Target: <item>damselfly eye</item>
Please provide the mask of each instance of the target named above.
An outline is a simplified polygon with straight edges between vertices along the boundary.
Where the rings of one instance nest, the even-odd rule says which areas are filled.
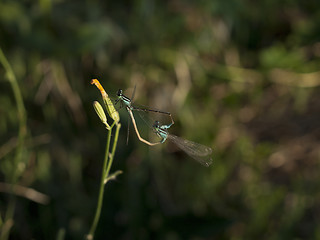
[[[119,97],[123,95],[123,92],[120,88],[117,92],[117,96],[119,96]]]
[[[159,123],[160,125],[159,121],[155,121],[153,125],[154,128],[159,128]]]

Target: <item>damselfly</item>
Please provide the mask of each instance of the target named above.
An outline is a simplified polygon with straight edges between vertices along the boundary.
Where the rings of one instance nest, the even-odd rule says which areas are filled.
[[[212,157],[211,159],[212,150],[211,148],[185,139],[179,137],[171,134],[169,134],[168,130],[172,125],[173,124],[165,125],[160,125],[159,121],[155,121],[153,125],[153,128],[155,132],[161,139],[160,143],[163,143],[168,139],[174,143],[182,150],[188,154],[188,155],[201,164],[207,167],[212,163]]]
[[[153,146],[158,144],[161,142],[152,143],[148,141],[141,137],[137,127],[135,119],[132,111],[149,112],[153,113],[157,113],[167,115],[169,116],[171,121],[170,126],[174,124],[174,121],[170,112],[167,112],[159,110],[149,108],[145,107],[136,107],[138,106],[132,104],[132,100],[134,96],[135,90],[134,88],[134,91],[132,95],[132,99],[124,95],[122,90],[120,88],[117,93],[118,98],[115,103],[116,104],[119,102],[125,106],[128,112],[132,122],[134,126],[135,131],[139,140],[151,146]],[[129,135],[129,126],[128,128],[128,132],[127,136],[130,136]],[[128,127],[130,122],[131,121],[128,121]],[[141,115],[140,113],[139,115],[144,119]],[[127,144],[128,142],[128,137],[127,138]]]
[[[121,89],[119,89],[117,93],[117,96],[118,98],[115,103],[116,104],[119,102],[125,105],[126,108],[131,110],[132,111],[137,111],[150,112],[164,114],[169,116],[171,120],[171,125],[174,124],[174,121],[170,112],[160,111],[162,110],[153,109],[146,107],[139,107],[133,104],[132,102],[133,96],[134,98],[135,88],[131,99],[123,94],[123,90]]]

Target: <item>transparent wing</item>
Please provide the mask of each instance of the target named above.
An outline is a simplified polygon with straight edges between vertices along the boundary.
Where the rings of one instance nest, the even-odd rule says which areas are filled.
[[[168,114],[162,112],[157,110],[155,111],[143,111],[137,110],[139,111],[134,110],[132,111],[136,116],[137,114],[142,121],[143,119],[144,124],[151,130],[156,134],[156,132],[153,126],[153,124],[157,121],[159,121],[160,125],[166,124],[167,125],[172,123],[172,116]]]
[[[169,134],[167,139],[169,139],[176,144],[179,148],[185,152],[191,157],[197,161],[201,164],[207,167],[212,163],[212,157],[211,159],[212,150],[211,148],[194,142],[184,139],[174,135]]]

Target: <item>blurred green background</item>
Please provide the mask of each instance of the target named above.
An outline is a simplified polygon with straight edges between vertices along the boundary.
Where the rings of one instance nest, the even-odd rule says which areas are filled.
[[[123,170],[123,174],[107,185],[101,217],[95,239],[166,239],[170,240],[191,239],[195,240],[208,239],[244,240],[251,239],[320,239],[320,97],[320,10],[318,1],[275,1],[265,0],[256,2],[247,0],[202,1],[134,1],[0,0],[0,46],[12,67],[18,84],[14,84],[1,62],[0,71],[0,223],[2,231],[10,231],[10,239],[54,239],[65,234],[65,239],[81,239],[88,233],[95,211],[107,132],[91,106],[94,99],[102,102],[100,92],[89,83],[92,78],[98,78],[108,93],[113,95],[120,88],[125,89],[137,86],[137,103],[172,112],[176,123],[171,129],[171,133],[213,148],[213,164],[208,168],[201,166],[169,142],[153,148],[139,142],[131,129],[129,144],[126,145],[127,114],[124,109],[120,109],[122,126],[112,171]],[[8,183],[36,190],[51,198],[45,205],[20,196],[11,196]],[[23,102],[17,103],[15,94],[20,89]],[[144,126],[140,125],[142,132],[149,134]]]

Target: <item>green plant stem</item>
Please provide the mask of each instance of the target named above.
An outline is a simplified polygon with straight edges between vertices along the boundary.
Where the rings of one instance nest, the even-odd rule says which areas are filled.
[[[87,239],[93,239],[96,228],[100,217],[102,206],[104,194],[104,183],[105,179],[109,174],[109,173],[112,163],[118,139],[119,131],[121,126],[122,125],[117,123],[116,126],[116,131],[113,144],[112,151],[111,155],[109,157],[109,152],[111,139],[111,135],[114,124],[111,125],[111,129],[109,130],[108,131],[107,142],[106,146],[105,157],[103,165],[101,178],[100,185],[100,189],[98,199],[97,207],[94,219],[88,235],[87,234]]]
[[[12,184],[15,183],[19,175],[18,165],[22,158],[23,149],[25,140],[27,133],[27,121],[26,112],[21,92],[15,75],[13,71],[11,66],[2,50],[0,46],[0,62],[3,66],[6,72],[6,76],[8,80],[11,85],[15,99],[18,113],[19,124],[18,141],[16,153],[13,162],[14,166],[12,167],[13,171],[11,175],[9,180]],[[10,234],[10,229],[13,224],[13,217],[15,208],[15,198],[12,193],[10,197],[9,208],[8,206],[6,215],[4,223],[7,227],[6,231],[2,231],[0,237],[1,240],[7,240]],[[12,224],[7,224],[11,222]]]
[[[120,131],[121,124],[117,124],[116,126],[116,130],[115,134],[114,141],[112,148],[112,153],[111,153],[107,168],[105,174],[105,178],[109,176],[109,174],[113,161],[114,157],[117,144],[119,133],[119,129]]]
[[[0,46],[0,61],[6,71],[6,74],[9,81],[11,85],[16,102],[18,114],[19,123],[18,144],[14,162],[17,165],[21,159],[25,138],[27,133],[26,118],[27,120],[26,113],[26,112],[21,92],[15,75],[10,65],[1,48]],[[16,179],[17,175],[17,167],[13,167],[14,171],[12,175],[12,182]]]
[[[100,185],[100,189],[98,199],[97,207],[95,215],[94,220],[90,229],[87,239],[93,239],[94,237],[94,233],[96,229],[100,216],[101,212],[103,199],[104,189],[104,183],[105,171],[107,164],[109,156],[109,152],[111,136],[112,128],[108,131],[108,133],[107,142],[105,154],[105,157],[103,165],[101,178]]]

